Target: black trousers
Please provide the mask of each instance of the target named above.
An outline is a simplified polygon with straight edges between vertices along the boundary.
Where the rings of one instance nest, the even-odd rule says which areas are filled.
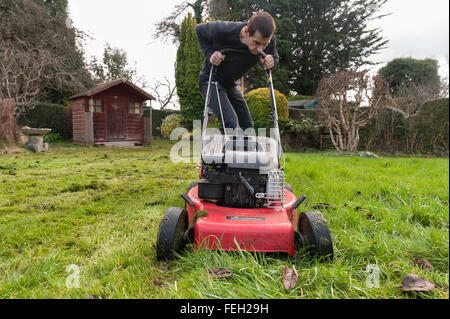
[[[225,127],[234,129],[239,127],[244,131],[248,128],[253,128],[253,121],[245,99],[243,95],[237,86],[226,88],[217,83],[222,110]],[[218,101],[218,97],[217,93],[216,84],[213,82],[210,89],[210,101],[209,106],[218,118],[222,126],[222,119]],[[208,87],[208,82],[204,82],[199,85],[202,94],[205,100]]]

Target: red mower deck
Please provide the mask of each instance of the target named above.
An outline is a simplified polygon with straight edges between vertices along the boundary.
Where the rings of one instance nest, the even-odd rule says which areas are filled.
[[[295,254],[294,247],[294,227],[297,223],[296,210],[291,209],[297,198],[288,190],[285,190],[285,207],[249,209],[236,208],[219,206],[211,202],[205,201],[198,198],[198,187],[194,187],[189,191],[187,195],[194,203],[194,207],[187,205],[188,220],[191,222],[195,221],[195,239],[194,241],[196,249],[208,249],[215,250],[222,249],[226,251],[234,251],[238,250],[237,243],[242,250],[254,252],[285,252],[292,256]],[[207,212],[207,216],[194,219],[195,213],[204,210]]]

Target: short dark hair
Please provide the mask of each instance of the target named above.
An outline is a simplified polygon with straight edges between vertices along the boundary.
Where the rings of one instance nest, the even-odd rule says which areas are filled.
[[[276,29],[276,25],[274,20],[272,16],[268,13],[263,11],[256,11],[250,19],[248,23],[248,29],[250,36],[254,35],[256,31],[259,31],[262,37],[265,38],[269,37],[273,35]]]

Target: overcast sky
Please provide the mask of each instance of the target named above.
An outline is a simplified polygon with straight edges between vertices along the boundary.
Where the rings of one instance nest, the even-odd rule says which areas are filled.
[[[87,40],[85,44],[86,57],[96,56],[101,59],[105,42],[109,42],[112,46],[122,48],[127,52],[129,61],[135,63],[138,73],[151,83],[166,76],[170,81],[174,82],[174,65],[177,49],[175,45],[163,43],[159,40],[153,40],[154,24],[171,13],[174,6],[182,0],[165,0],[161,1],[139,0],[69,0],[69,11],[74,26],[90,35],[94,40]],[[388,48],[373,56],[372,61],[382,62],[371,70],[374,72],[394,58],[401,57],[425,58],[430,57],[439,60],[441,75],[448,76],[449,34],[449,0],[389,0],[382,9],[382,13],[391,13],[391,15],[373,22],[369,25],[383,28],[383,37],[389,40]]]

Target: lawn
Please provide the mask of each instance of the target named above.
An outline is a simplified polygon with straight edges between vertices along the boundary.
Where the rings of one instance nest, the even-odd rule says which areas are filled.
[[[319,203],[334,205],[334,209],[322,210],[330,228],[335,250],[335,260],[331,263],[321,263],[308,257],[304,251],[299,251],[295,258],[242,252],[231,253],[202,251],[194,252],[190,246],[173,262],[157,262],[155,251],[156,237],[160,220],[168,206],[184,206],[180,193],[185,192],[190,182],[198,178],[199,171],[195,163],[172,164],[169,159],[171,142],[158,140],[150,147],[124,148],[80,147],[65,143],[52,144],[50,153],[36,154],[25,152],[0,156],[0,298],[449,298],[449,160],[441,158],[364,158],[318,153],[287,153],[285,173],[297,196],[305,194],[307,199],[300,208],[304,211]],[[402,277],[408,273],[416,274],[441,286],[428,293],[404,293],[401,288]],[[287,291],[282,282],[284,266],[297,268],[299,279],[294,289]],[[229,268],[233,275],[225,279],[210,279],[205,270],[213,267]],[[413,258],[426,258],[433,266],[432,272],[412,265]],[[375,266],[379,271],[379,286],[370,285],[371,271]]]

